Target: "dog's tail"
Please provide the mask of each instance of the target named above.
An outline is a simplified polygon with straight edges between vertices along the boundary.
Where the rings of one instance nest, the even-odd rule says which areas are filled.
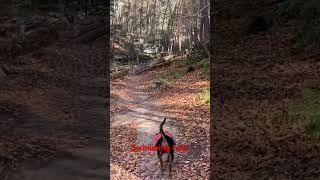
[[[166,118],[164,118],[164,119],[160,124],[160,132],[162,137],[166,136],[165,135],[163,129],[163,125],[165,124],[166,120]]]

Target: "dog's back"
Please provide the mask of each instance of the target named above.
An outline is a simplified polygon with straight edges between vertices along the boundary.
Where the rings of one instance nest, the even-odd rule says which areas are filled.
[[[161,138],[158,140],[157,144],[165,147],[167,146],[170,147],[170,152],[173,151],[173,145],[175,145],[175,142],[173,138],[165,134],[165,132],[163,130],[163,125],[165,124],[166,120],[166,118],[164,118],[164,119],[160,124],[160,130]]]
[[[161,166],[162,167],[163,167],[162,156],[165,153],[167,153],[168,157],[169,167],[169,174],[171,177],[171,164],[174,158],[174,150],[173,148],[175,144],[174,139],[170,137],[165,134],[163,130],[163,125],[164,125],[166,121],[166,117],[160,124],[160,128],[161,138],[157,141],[156,146],[159,147],[160,147],[157,152],[157,154],[160,160]],[[162,147],[169,147],[169,152],[165,151],[168,149]]]

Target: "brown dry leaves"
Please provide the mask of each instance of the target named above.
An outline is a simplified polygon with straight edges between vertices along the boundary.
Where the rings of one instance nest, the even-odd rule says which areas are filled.
[[[47,46],[47,44],[43,44],[43,48],[35,49],[23,49],[23,54],[19,57],[4,62],[11,66],[18,66],[12,69],[12,75],[3,78],[0,83],[0,110],[8,102],[22,106],[23,111],[20,112],[13,108],[14,113],[19,113],[18,117],[23,119],[30,114],[41,117],[45,120],[50,119],[62,124],[61,121],[73,119],[75,102],[73,97],[88,93],[88,88],[85,86],[79,86],[82,77],[86,77],[90,80],[102,75],[105,70],[105,63],[102,59],[104,58],[105,50],[99,47],[90,48],[80,45],[69,46],[70,44],[57,45]],[[26,134],[23,136],[13,134],[9,137],[0,136],[0,155],[12,158],[13,161],[18,161],[30,158],[35,159],[47,159],[52,157],[57,149],[61,150],[66,146],[73,147],[80,143],[67,140],[63,133],[52,128],[52,132],[57,132],[57,137],[64,136],[63,139],[59,139],[29,136]],[[20,128],[23,122],[12,120],[8,120],[2,116],[0,126],[5,127],[1,130],[12,128]],[[29,127],[32,132],[38,130],[38,126]],[[66,130],[74,131],[66,125]],[[6,114],[2,110],[1,115]],[[80,140],[84,144],[86,140]],[[21,123],[16,126],[14,123]],[[79,111],[82,109],[78,109],[74,111]]]
[[[56,157],[59,150],[72,147],[79,148],[77,147],[82,147],[87,143],[82,140],[70,140],[47,137],[38,138],[36,137],[0,137],[0,163],[3,163],[3,165],[8,166],[13,169],[16,168],[19,163],[25,160],[33,159],[37,159],[43,161],[48,161],[53,158]]]
[[[132,109],[137,107],[138,106],[133,103],[130,103],[131,100],[132,102],[133,96],[130,92],[131,92],[127,85],[124,83],[127,83],[123,80],[119,79],[116,80],[111,82],[110,92],[111,94],[111,100],[110,109],[111,113],[117,113],[128,110],[128,109]],[[126,103],[120,102],[122,101],[126,101]]]
[[[177,137],[179,144],[184,144],[189,145],[189,148],[194,147],[190,144],[195,144],[199,145],[190,151],[190,154],[186,153],[180,153],[180,160],[190,159],[190,156],[197,156],[200,158],[191,158],[191,161],[188,161],[176,164],[177,168],[176,178],[183,178],[188,177],[191,179],[197,179],[201,177],[204,179],[209,179],[209,160],[210,156],[209,147],[209,138],[210,116],[210,108],[200,101],[199,96],[203,89],[208,89],[210,86],[209,81],[201,79],[201,71],[196,71],[187,74],[180,78],[173,81],[167,89],[158,91],[149,90],[155,104],[163,111],[173,116],[184,129],[182,133],[181,137]],[[144,88],[147,89],[153,78],[154,78],[165,71],[174,69],[170,67],[166,69],[164,68],[149,72],[142,76],[150,81],[144,81]]]
[[[197,71],[191,72],[180,78],[173,81],[166,90],[155,91],[149,88],[155,79],[165,72],[175,70],[174,66],[167,67],[157,68],[137,76],[125,76],[122,80],[118,79],[111,83],[111,94],[114,102],[111,103],[111,112],[118,112],[121,110],[128,110],[132,104],[128,103],[118,103],[117,100],[121,99],[131,100],[132,96],[128,87],[133,87],[138,90],[148,92],[155,106],[159,107],[159,111],[165,112],[177,120],[177,122],[184,129],[181,135],[177,137],[178,144],[183,144],[187,145],[191,148],[190,152],[184,153],[177,153],[177,162],[174,166],[176,172],[172,175],[176,179],[181,179],[185,178],[194,179],[209,179],[209,134],[210,112],[209,107],[204,104],[200,101],[200,95],[203,90],[209,88],[209,81],[201,79],[201,72]],[[155,156],[155,153],[131,153],[129,147],[136,139],[129,139],[137,136],[137,130],[131,129],[136,127],[134,124],[129,127],[125,126],[114,129],[111,129],[112,159],[114,159],[111,166],[113,178],[127,177],[131,179],[152,174],[150,170],[143,172],[139,172],[139,168],[135,165],[140,164],[141,156]]]
[[[63,90],[59,88],[43,89],[38,88],[34,88],[30,90],[16,90],[12,91],[8,90],[0,90],[0,99],[3,101],[10,101],[16,104],[20,105],[27,106],[31,112],[40,116],[48,117],[48,116],[56,119],[63,120],[68,120],[72,119],[73,115],[72,110],[72,106],[70,105],[71,97],[72,97],[68,92]]]
[[[137,159],[139,159],[139,154],[131,151],[131,145],[135,143],[138,135],[137,128],[138,125],[136,123],[132,123],[132,124],[116,127],[111,128],[111,133],[110,146],[111,144],[110,153],[111,179],[121,179],[125,178],[132,179],[136,179],[136,176],[138,168],[136,167]]]
[[[303,134],[296,134],[295,130],[290,127],[290,122],[278,117],[275,121],[271,117],[276,111],[287,112],[286,103],[295,99],[300,88],[308,81],[319,82],[319,47],[312,52],[305,49],[300,52],[293,52],[296,48],[293,39],[296,29],[295,21],[293,20],[282,26],[275,25],[268,32],[237,39],[236,43],[231,42],[237,38],[233,38],[229,43],[221,36],[217,38],[215,58],[219,60],[219,77],[216,83],[220,92],[217,99],[222,100],[219,106],[219,112],[214,113],[215,124],[217,131],[213,132],[214,150],[213,158],[215,175],[216,179],[258,179],[262,177],[272,179],[302,179],[306,177],[313,179],[319,179],[319,169],[314,167],[319,167],[319,148],[311,142],[303,138]],[[230,32],[230,28],[234,29],[243,28],[242,23],[234,24],[235,18],[229,21],[223,21],[217,26],[226,25],[218,31]],[[258,14],[268,14],[267,11],[278,9],[270,6],[271,9],[265,8]],[[236,20],[247,21],[245,17]],[[246,12],[255,14],[255,12]],[[224,44],[218,42],[226,42]]]

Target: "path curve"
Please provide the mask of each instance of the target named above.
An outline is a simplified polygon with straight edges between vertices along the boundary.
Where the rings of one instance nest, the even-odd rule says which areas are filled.
[[[119,103],[129,105],[134,105],[134,107],[127,111],[123,113],[117,114],[112,115],[111,120],[111,129],[118,126],[132,123],[134,121],[139,124],[137,141],[136,144],[138,146],[154,146],[152,139],[155,134],[159,132],[159,126],[161,121],[167,116],[167,120],[164,126],[164,131],[169,131],[174,135],[175,139],[181,130],[174,118],[173,118],[168,114],[159,111],[157,107],[153,104],[149,94],[138,88],[136,86],[134,82],[128,83],[130,91],[129,93],[132,95],[133,99],[129,100],[123,99],[116,99],[114,103]],[[136,153],[143,153],[143,159],[137,165],[142,176],[146,179],[165,179],[168,177],[167,164],[164,164],[164,171],[161,171],[159,159],[158,159],[155,151],[145,151]],[[176,155],[173,165],[172,174],[175,171]],[[166,156],[164,154],[163,159],[165,160]]]

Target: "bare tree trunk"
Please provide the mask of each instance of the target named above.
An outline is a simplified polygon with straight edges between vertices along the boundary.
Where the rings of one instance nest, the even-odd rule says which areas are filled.
[[[136,36],[145,37],[144,41],[153,40],[155,42],[159,42],[165,51],[172,52],[178,51],[181,52],[185,47],[190,48],[194,45],[199,48],[209,39],[209,15],[208,0],[115,0],[114,7],[114,13],[112,16],[111,24],[118,25],[123,27],[123,32]],[[90,4],[90,0],[81,0],[87,4]],[[161,39],[157,39],[158,34],[161,34]],[[134,63],[135,59],[133,59]]]
[[[209,20],[208,5],[208,1],[206,0],[201,0],[201,13],[200,11],[201,17],[201,30],[200,28],[201,36],[201,43],[203,43],[203,42],[208,40],[209,36]]]
[[[140,14],[139,19],[140,27],[142,25],[142,20],[143,22],[142,18],[143,14],[143,0],[141,3]],[[143,28],[139,27],[140,35],[141,37],[142,35],[142,29]]]
[[[147,8],[146,17],[147,15],[146,20],[146,25],[145,29],[146,29],[145,35],[147,35],[149,31],[149,19],[150,21],[149,12],[149,1],[147,1]]]
[[[181,53],[182,49],[182,45],[181,36],[179,33],[178,37],[179,45],[179,50]]]
[[[154,42],[155,38],[155,33],[156,35],[155,30],[156,16],[157,2],[157,0],[154,0],[154,4],[153,17],[151,27],[152,32],[151,30],[151,35],[153,39]]]
[[[166,8],[164,14],[163,20],[162,21],[161,30],[163,31],[165,19],[166,19],[167,11],[169,6],[170,0],[168,0],[167,3]]]
[[[174,38],[171,38],[173,39],[169,42],[171,42],[170,47],[170,51],[168,52],[172,53],[173,51],[174,42]]]

